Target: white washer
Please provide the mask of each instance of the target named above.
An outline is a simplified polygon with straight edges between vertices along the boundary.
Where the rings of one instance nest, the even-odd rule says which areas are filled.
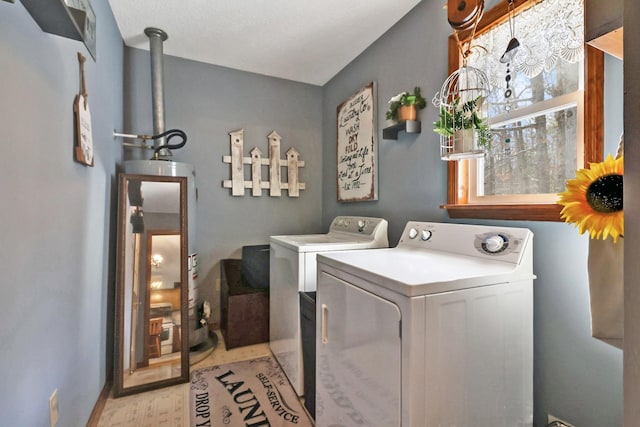
[[[533,289],[532,232],[527,229],[438,223],[408,222],[397,247],[363,252],[349,251],[318,255],[318,277],[316,301],[316,426],[399,426],[533,426]]]
[[[299,291],[312,292],[316,290],[316,255],[324,252],[388,247],[387,221],[379,218],[339,216],[332,221],[328,234],[270,236],[270,348],[299,396],[304,394],[302,356]]]

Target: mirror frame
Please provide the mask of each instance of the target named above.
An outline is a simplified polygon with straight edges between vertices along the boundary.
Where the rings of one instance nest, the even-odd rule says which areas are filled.
[[[188,298],[188,245],[187,178],[163,176],[119,173],[118,179],[117,247],[115,298],[114,358],[113,393],[114,397],[118,397],[188,382],[189,378],[189,339],[188,335],[189,327]],[[127,185],[132,180],[179,183],[180,187],[180,220],[179,229],[181,237],[180,250],[181,265],[180,280],[180,313],[181,317],[180,332],[180,372],[179,376],[127,387],[124,384],[124,335],[125,294],[124,290],[125,282],[125,261],[126,232],[128,224],[127,200],[129,196]]]

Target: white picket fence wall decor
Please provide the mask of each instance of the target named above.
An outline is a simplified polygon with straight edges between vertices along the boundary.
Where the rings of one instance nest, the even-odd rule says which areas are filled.
[[[293,147],[286,152],[286,159],[280,159],[280,151],[281,137],[275,130],[268,135],[269,147],[269,158],[263,158],[260,150],[256,147],[250,151],[251,157],[244,157],[243,146],[243,128],[229,133],[230,137],[230,147],[231,155],[223,155],[223,162],[231,164],[231,180],[223,180],[222,187],[231,189],[231,196],[245,196],[245,189],[252,189],[251,196],[262,196],[262,189],[269,189],[269,196],[280,197],[282,190],[287,190],[289,197],[299,197],[299,191],[305,189],[305,183],[299,182],[299,173],[298,168],[305,167],[305,162],[299,159],[299,152]],[[244,181],[244,165],[251,165],[251,180]],[[262,181],[262,165],[269,166],[269,181]],[[287,182],[281,182],[281,167],[287,167]]]

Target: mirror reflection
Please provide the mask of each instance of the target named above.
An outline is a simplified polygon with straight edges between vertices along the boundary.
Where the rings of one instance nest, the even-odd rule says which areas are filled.
[[[116,343],[117,351],[114,395],[122,395],[132,393],[188,380],[188,341],[186,323],[181,320],[187,318],[186,194],[186,178],[133,175],[122,174],[120,181],[119,227],[118,246],[118,280],[116,286]]]

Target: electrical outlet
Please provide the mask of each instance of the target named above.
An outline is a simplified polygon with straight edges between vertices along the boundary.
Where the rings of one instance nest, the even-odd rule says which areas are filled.
[[[58,391],[56,388],[51,395],[49,399],[49,405],[50,423],[50,427],[55,427],[58,421],[59,417],[58,395]]]
[[[562,423],[568,427],[575,427],[575,426],[550,414],[548,414],[548,423],[551,423],[555,421]]]
[[[218,277],[216,280],[215,289],[216,291],[220,291],[221,287],[221,281]]]

